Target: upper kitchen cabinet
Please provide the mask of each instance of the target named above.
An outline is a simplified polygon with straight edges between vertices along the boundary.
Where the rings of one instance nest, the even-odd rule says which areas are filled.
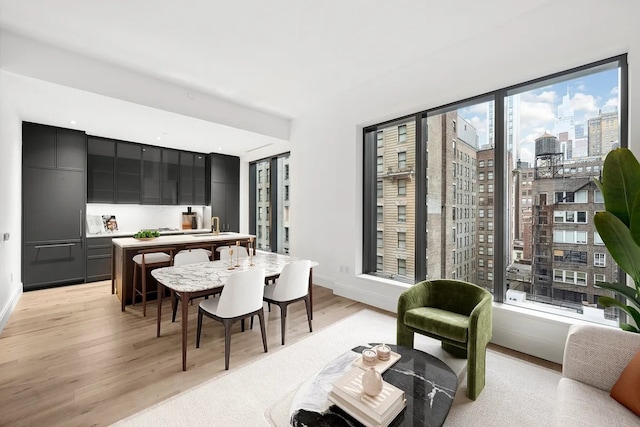
[[[203,154],[196,153],[194,160],[194,205],[204,205],[208,204],[206,189],[206,156]]]
[[[180,152],[179,183],[179,192],[178,196],[179,204],[183,205],[194,204],[194,153],[186,152]]]
[[[86,167],[86,133],[79,131],[32,123],[23,122],[23,166],[85,171]]]
[[[141,168],[142,150],[141,145],[118,141],[116,145],[116,203],[128,203],[137,204],[141,203]]]
[[[162,148],[162,155],[161,171],[162,183],[162,204],[167,205],[174,205],[178,204],[178,189],[180,164],[179,151],[170,149]]]
[[[212,154],[209,156],[210,166],[210,185],[209,183],[212,216],[220,217],[221,231],[239,231],[239,177],[240,161],[239,157],[217,154]]]
[[[151,146],[142,146],[142,169],[143,173],[142,182],[142,204],[153,204],[157,205],[162,204],[161,179],[162,155],[162,148]]]
[[[200,153],[184,152],[180,152],[179,188],[178,199],[180,205],[207,205],[206,194],[206,155]]]
[[[115,199],[115,156],[116,144],[114,140],[90,136],[89,135],[87,143],[87,202],[94,203],[114,203]]]

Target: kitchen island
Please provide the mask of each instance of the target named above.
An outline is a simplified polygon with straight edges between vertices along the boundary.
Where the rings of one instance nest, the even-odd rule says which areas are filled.
[[[112,238],[112,293],[116,293],[121,302],[121,310],[125,312],[125,305],[132,303],[133,287],[133,269],[134,263],[132,259],[140,250],[147,249],[170,247],[175,248],[174,254],[180,250],[197,247],[205,248],[213,251],[215,257],[215,249],[221,246],[234,245],[238,242],[244,246],[255,244],[255,235],[230,232],[220,232],[219,234],[207,233],[180,235],[164,235],[151,240],[141,240],[130,237]],[[147,278],[148,284],[154,279],[148,273]],[[156,286],[148,286],[149,290]],[[255,251],[255,245],[251,250]]]

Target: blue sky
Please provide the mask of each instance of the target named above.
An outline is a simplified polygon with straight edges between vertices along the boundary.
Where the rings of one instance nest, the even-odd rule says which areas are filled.
[[[568,93],[570,106],[574,109],[574,119],[576,124],[582,123],[586,124],[588,119],[597,115],[599,110],[606,106],[619,104],[618,91],[618,84],[619,78],[618,69],[614,69],[573,79],[539,88],[520,94],[520,123],[519,152],[515,155],[522,160],[533,163],[535,138],[547,131],[552,133],[556,117],[564,96]],[[480,147],[486,142],[487,110],[487,102],[458,110],[459,114],[471,123],[477,129]]]

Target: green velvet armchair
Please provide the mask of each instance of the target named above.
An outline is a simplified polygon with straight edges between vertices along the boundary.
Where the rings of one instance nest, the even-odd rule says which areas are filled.
[[[483,389],[485,384],[486,348],[492,337],[492,295],[486,290],[476,285],[460,280],[440,280],[424,281],[416,284],[402,293],[399,298],[397,312],[397,344],[410,348],[414,347],[414,333],[418,333],[441,341],[442,348],[454,356],[467,359],[467,396],[474,401]]]

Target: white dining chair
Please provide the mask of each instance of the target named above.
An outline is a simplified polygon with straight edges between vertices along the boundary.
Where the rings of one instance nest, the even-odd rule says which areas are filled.
[[[308,293],[311,264],[311,260],[298,260],[287,263],[275,283],[265,287],[263,300],[271,304],[275,304],[280,307],[281,315],[281,334],[282,344],[285,344],[286,321],[288,305],[295,302],[304,300],[306,307],[308,321],[310,332],[312,332],[312,325],[309,292]]]
[[[200,347],[200,343],[203,315],[223,323],[225,331],[225,370],[229,369],[231,330],[232,325],[238,320],[242,320],[242,328],[244,332],[244,320],[258,314],[260,323],[264,352],[268,352],[265,329],[263,304],[265,269],[260,267],[254,267],[248,270],[237,272],[230,275],[225,284],[219,298],[201,301],[199,305],[197,327],[196,348]]]
[[[175,254],[173,260],[173,265],[178,266],[197,263],[209,262],[211,252],[201,248],[194,248],[192,249],[188,249],[182,250]],[[175,322],[179,302],[181,301],[181,294],[178,292],[172,291],[172,322]],[[220,292],[219,290],[212,290],[211,294],[213,295]],[[208,296],[204,297],[208,299]]]

